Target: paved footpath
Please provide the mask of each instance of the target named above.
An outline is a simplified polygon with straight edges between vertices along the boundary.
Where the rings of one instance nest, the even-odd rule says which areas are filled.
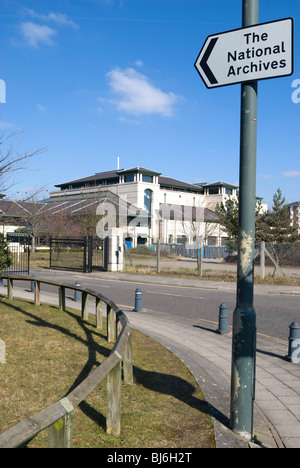
[[[212,322],[199,319],[189,320],[167,316],[162,316],[159,311],[147,310],[140,312],[134,312],[131,307],[122,307],[133,327],[155,338],[181,359],[196,379],[210,407],[215,426],[216,448],[240,448],[259,447],[255,444],[249,444],[243,439],[232,433],[229,427],[230,405],[231,354],[231,335],[220,335],[216,333],[215,326]],[[300,448],[300,364],[293,364],[284,359],[288,352],[287,343],[264,336],[257,335],[256,384],[254,427],[253,434],[263,447],[270,448]],[[32,294],[19,288],[16,283],[14,290],[16,297],[32,298]],[[57,297],[41,292],[41,301],[57,304]],[[286,294],[300,294],[300,288],[283,288],[281,292],[277,286],[276,292]],[[69,298],[66,305],[72,307],[79,307],[78,303]],[[136,276],[123,276],[119,279],[137,281]],[[210,288],[221,288],[222,284],[210,283]],[[6,288],[0,287],[0,294],[6,294]],[[163,281],[170,283],[170,278],[163,280],[159,278],[160,285]],[[267,286],[265,290],[267,294],[271,287]],[[138,280],[148,282],[145,277]],[[230,288],[228,284],[223,284],[224,288]],[[110,277],[120,277],[111,273]],[[264,290],[260,284],[260,293]],[[205,288],[205,281],[201,284]]]

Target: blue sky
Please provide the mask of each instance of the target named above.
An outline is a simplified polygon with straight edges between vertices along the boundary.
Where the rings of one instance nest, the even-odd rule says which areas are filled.
[[[0,23],[1,47],[0,78],[6,82],[6,104],[0,104],[0,127],[6,134],[16,131],[23,131],[15,140],[21,153],[43,148],[48,150],[28,162],[27,169],[18,173],[9,195],[21,198],[37,187],[45,186],[50,192],[56,184],[117,168],[118,156],[121,168],[143,166],[191,183],[223,181],[235,184],[239,181],[240,84],[208,90],[193,66],[207,35],[241,27],[242,0],[50,0],[29,1],[1,0]],[[260,23],[288,17],[295,19],[295,71],[293,76],[259,82],[257,170],[257,194],[270,204],[274,193],[280,186],[288,202],[300,200],[300,160],[299,156],[300,78],[298,47],[299,42],[300,4],[299,0],[260,0]]]

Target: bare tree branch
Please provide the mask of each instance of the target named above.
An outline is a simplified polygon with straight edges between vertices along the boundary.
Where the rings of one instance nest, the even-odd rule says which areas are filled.
[[[0,135],[0,187],[2,191],[7,191],[12,185],[8,186],[10,176],[17,171],[25,168],[25,164],[27,160],[45,151],[45,149],[40,149],[30,152],[19,153],[19,144],[8,145],[12,139],[25,132],[21,131],[22,132],[13,132],[7,135],[3,131]]]

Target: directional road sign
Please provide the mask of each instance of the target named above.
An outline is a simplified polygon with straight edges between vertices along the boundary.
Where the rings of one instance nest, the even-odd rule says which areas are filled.
[[[208,36],[196,61],[195,66],[205,84],[209,88],[214,88],[239,83],[286,76],[293,74],[293,18],[287,18],[281,20],[258,24],[253,26],[247,27]]]

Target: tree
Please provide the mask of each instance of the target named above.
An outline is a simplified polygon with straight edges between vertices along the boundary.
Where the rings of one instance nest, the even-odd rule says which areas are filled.
[[[0,189],[2,193],[6,191],[14,184],[10,182],[12,177],[19,170],[24,168],[27,160],[42,152],[44,150],[38,150],[31,152],[19,153],[18,146],[16,143],[12,143],[15,137],[23,132],[14,132],[6,136],[3,132],[0,136]],[[5,243],[4,238],[1,238],[0,243],[0,271],[2,270],[1,263],[6,267],[9,266],[9,256],[7,244]]]
[[[259,217],[257,224],[256,233],[257,238],[261,241],[265,241],[275,257],[278,264],[280,259],[287,253],[291,246],[291,244],[298,240],[298,230],[296,226],[291,225],[290,213],[289,208],[286,204],[286,200],[279,187],[277,191],[273,196],[273,203],[272,208]]]
[[[279,188],[273,196],[273,205],[271,209],[263,213],[261,211],[261,203],[259,200],[256,207],[256,225],[255,240],[257,244],[264,240],[267,244],[268,248],[275,258],[279,266],[279,260],[289,249],[292,243],[298,240],[297,227],[291,226],[289,209],[283,196],[282,192]],[[239,203],[237,199],[228,199],[225,204],[218,205],[215,210],[220,219],[220,223],[228,236],[228,248],[237,249],[239,229]]]
[[[4,238],[3,234],[0,234],[0,272],[1,272],[11,265],[11,259],[9,251],[7,242],[4,239]]]
[[[273,196],[273,204],[271,209],[266,212],[259,218],[257,228],[257,234],[260,239],[266,242],[277,243],[290,243],[297,240],[297,227],[292,225],[291,224],[289,207],[286,204],[286,200],[279,187],[277,191]]]
[[[4,133],[0,134],[0,189],[2,192],[7,190],[14,184],[10,182],[12,177],[15,173],[21,169],[24,169],[27,160],[44,151],[44,149],[40,149],[32,152],[28,152],[20,153],[18,149],[18,144],[13,142],[15,138],[23,132],[14,132],[7,135]]]
[[[227,245],[229,249],[235,250],[238,244],[239,224],[239,203],[238,199],[233,199],[229,198],[226,202],[216,206],[215,211],[219,218],[221,229],[228,234],[228,240]]]
[[[222,230],[227,233],[228,237],[227,246],[230,250],[236,250],[238,246],[239,226],[239,200],[236,198],[229,198],[226,202],[216,206],[215,211],[219,218],[221,227]],[[256,205],[256,219],[260,219],[259,218],[261,214],[262,208],[261,200],[258,199]]]
[[[50,237],[60,238],[65,237],[74,237],[78,236],[79,226],[75,218],[69,215],[64,211],[59,209],[55,212],[48,210],[44,212],[43,219],[43,233]]]

